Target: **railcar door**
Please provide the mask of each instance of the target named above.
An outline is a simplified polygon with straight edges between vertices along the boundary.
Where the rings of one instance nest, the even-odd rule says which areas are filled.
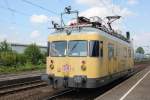
[[[122,48],[125,50],[123,50],[124,52],[124,58],[123,56],[124,60],[124,68],[127,69],[128,69],[128,64],[127,60],[128,62],[127,53],[127,47]]]
[[[110,43],[108,45],[108,72],[110,75],[113,74],[114,68],[114,45]]]

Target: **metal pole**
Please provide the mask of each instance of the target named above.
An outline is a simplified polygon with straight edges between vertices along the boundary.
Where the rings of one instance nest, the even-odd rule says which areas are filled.
[[[61,27],[62,29],[63,18],[62,19],[63,14],[61,12]]]

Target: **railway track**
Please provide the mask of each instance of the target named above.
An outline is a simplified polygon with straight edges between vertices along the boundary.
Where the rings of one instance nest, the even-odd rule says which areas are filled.
[[[37,81],[26,82],[17,84],[9,85],[4,86],[0,87],[0,96],[8,94],[15,93],[17,92],[26,90],[35,88],[43,86],[44,86],[48,85],[44,82],[39,80],[35,80]]]
[[[20,100],[24,98],[26,98],[26,100],[61,100],[92,100],[102,94],[106,92],[112,88],[116,86],[131,76],[133,76],[131,75],[125,78],[122,78],[118,80],[100,88],[94,89],[79,89],[81,90],[73,89],[62,89],[64,88],[58,89],[53,89],[50,87],[44,82],[40,80],[39,76],[35,78],[31,76],[30,79],[26,78],[18,80],[11,81],[9,80],[5,82],[0,82],[0,98],[2,98],[2,100],[12,100],[13,96],[15,99],[14,98],[13,100],[20,98],[17,100]],[[150,64],[142,64],[137,66],[135,67],[137,67],[134,72],[133,75],[146,67],[147,66]],[[23,96],[21,97],[17,97],[17,94]],[[26,95],[23,94],[25,93]],[[8,95],[8,99],[7,97]],[[6,84],[7,83],[9,84]],[[5,98],[7,99],[4,99]]]
[[[14,77],[24,76],[33,75],[40,75],[45,73],[44,69],[43,71],[37,71],[27,72],[15,73],[17,74],[13,73],[11,74],[9,73],[0,73],[0,78]]]
[[[42,100],[93,100],[100,95],[101,95],[111,89],[116,86],[128,78],[122,78],[117,80],[116,81],[104,86],[100,87],[101,88],[91,89],[69,89],[65,91],[61,91],[56,93],[55,94],[48,97],[48,98]]]
[[[41,76],[30,76],[26,77],[21,77],[12,79],[10,78],[9,80],[9,77],[7,81],[7,79],[3,80],[0,81],[0,97],[5,95],[8,94],[14,94],[20,91],[28,90],[31,89],[40,87],[45,86],[47,86],[47,83],[42,81],[40,77]]]
[[[62,90],[57,92],[43,100],[50,100],[55,99],[60,96],[64,96],[62,95],[75,91],[74,89],[64,89],[66,90]]]
[[[125,77],[123,77],[109,84],[99,88],[93,89],[82,89],[78,90],[74,89],[66,89],[68,90],[61,91],[49,96],[48,98],[44,99],[45,100],[75,100],[73,99],[78,100],[92,100],[99,96],[100,95],[101,95],[107,91],[111,89],[119,84],[129,78],[133,75],[137,73],[145,68],[147,68],[145,67],[149,65],[147,64],[143,64],[134,69],[134,71],[130,74]]]

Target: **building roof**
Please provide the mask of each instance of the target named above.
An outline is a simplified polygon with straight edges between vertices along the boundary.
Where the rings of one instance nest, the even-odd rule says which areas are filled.
[[[30,45],[31,44],[24,44],[14,43],[10,43],[11,46],[21,46],[26,47]],[[36,45],[41,48],[47,48],[47,46]]]

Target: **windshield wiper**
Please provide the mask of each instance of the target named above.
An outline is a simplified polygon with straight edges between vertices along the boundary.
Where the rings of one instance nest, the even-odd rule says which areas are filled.
[[[78,40],[76,44],[74,44],[74,45],[70,51],[69,52],[69,56],[71,52],[76,48],[79,43]]]

